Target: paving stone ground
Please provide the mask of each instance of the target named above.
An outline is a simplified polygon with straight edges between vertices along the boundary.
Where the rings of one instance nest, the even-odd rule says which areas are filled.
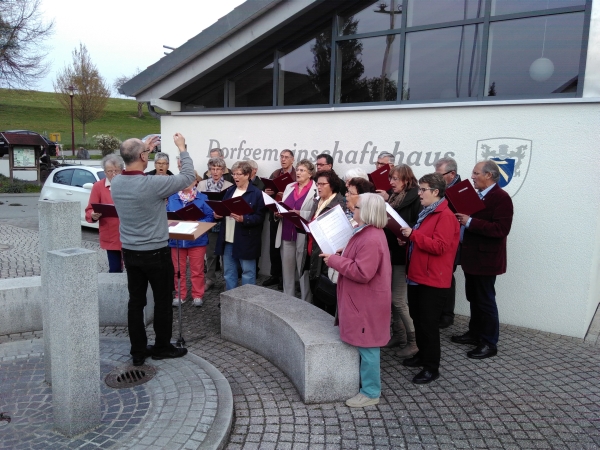
[[[205,295],[205,306],[197,308],[187,302],[183,306],[183,334],[190,352],[203,358],[220,370],[229,382],[234,396],[235,418],[227,449],[383,449],[387,448],[426,449],[535,449],[600,449],[600,348],[597,343],[513,326],[502,326],[498,357],[480,361],[468,359],[465,352],[471,348],[450,343],[449,336],[466,331],[467,317],[457,317],[455,324],[442,332],[442,359],[440,379],[428,385],[417,386],[410,381],[416,371],[402,366],[392,350],[382,349],[382,396],[380,404],[362,409],[350,409],[342,402],[312,405],[304,405],[292,384],[280,370],[264,358],[240,346],[221,339],[219,297],[224,285],[220,282]],[[40,338],[41,331],[24,335],[0,336],[0,342]],[[101,331],[104,336],[128,336],[125,328],[107,327]],[[177,314],[175,314],[174,339],[178,335]]]

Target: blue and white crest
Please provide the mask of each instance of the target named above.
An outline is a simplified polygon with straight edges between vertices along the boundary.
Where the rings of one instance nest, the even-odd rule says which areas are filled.
[[[500,169],[500,177],[499,184],[512,198],[516,195],[520,189],[528,173],[529,169],[532,151],[532,140],[517,138],[491,138],[477,141],[476,157],[476,161],[488,159],[494,160],[498,165]]]

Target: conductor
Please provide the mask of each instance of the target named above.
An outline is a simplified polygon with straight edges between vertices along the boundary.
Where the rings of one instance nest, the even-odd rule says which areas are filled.
[[[180,174],[167,177],[145,176],[144,171],[148,165],[148,155],[158,143],[158,136],[148,139],[145,145],[140,139],[128,139],[121,144],[120,152],[125,164],[125,169],[122,174],[114,177],[111,187],[111,193],[120,221],[120,232],[124,262],[127,274],[129,296],[128,309],[128,326],[131,345],[131,353],[134,366],[141,366],[149,356],[156,360],[181,357],[188,353],[186,348],[177,348],[171,344],[173,315],[172,308],[172,289],[174,272],[168,240],[168,223],[165,205],[166,198],[190,185],[195,179],[193,163],[187,151],[184,136],[175,132],[174,142],[178,149],[181,162]],[[154,346],[148,346],[143,311],[146,304],[146,293],[149,282],[152,289],[154,298],[154,321],[153,325],[156,337]]]

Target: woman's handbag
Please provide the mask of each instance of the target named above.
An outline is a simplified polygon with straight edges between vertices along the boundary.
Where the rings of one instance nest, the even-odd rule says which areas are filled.
[[[315,292],[315,296],[322,302],[328,305],[335,305],[337,302],[337,284],[332,282],[329,277],[325,274],[321,274],[318,280]]]

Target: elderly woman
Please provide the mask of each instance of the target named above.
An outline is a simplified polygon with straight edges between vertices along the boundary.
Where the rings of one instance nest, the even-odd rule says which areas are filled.
[[[154,165],[155,169],[151,171],[147,172],[147,175],[173,175],[173,173],[167,169],[169,169],[169,155],[166,153],[160,152],[156,154],[154,160]]]
[[[363,169],[358,167],[354,167],[345,172],[344,179],[346,183],[346,188],[348,185],[348,181],[353,178],[362,178],[365,180],[369,181],[368,175],[366,171]]]
[[[265,211],[265,207],[262,192],[249,182],[252,171],[251,167],[246,161],[235,162],[231,170],[236,185],[229,188],[224,196],[224,200],[239,197],[243,198],[252,209],[252,213],[242,215],[232,214],[224,218],[220,230],[215,251],[216,255],[223,255],[224,269],[224,276],[227,290],[237,287],[238,275],[238,265],[242,270],[242,285],[255,284],[256,280],[256,259],[260,256],[261,248],[261,238]],[[215,213],[214,217],[218,220],[223,218]]]
[[[315,175],[318,197],[314,199],[309,218],[312,220],[316,219],[319,215],[333,208],[338,205],[343,206],[343,198],[339,191],[339,187],[341,182],[335,171],[320,171]],[[310,287],[313,295],[313,304],[334,316],[336,308],[336,303],[329,303],[326,298],[322,298],[316,293],[319,279],[322,274],[328,276],[328,267],[320,256],[321,250],[316,241],[309,235],[307,239],[307,250],[305,259],[304,268],[308,264]]]
[[[390,338],[389,328],[391,305],[391,282],[392,272],[387,242],[383,230],[388,220],[386,213],[384,200],[377,194],[361,194],[354,210],[354,219],[359,225],[341,255],[322,254],[326,264],[339,272],[337,291],[338,317],[341,340],[358,348],[361,360],[360,365],[361,390],[358,394],[345,402],[350,407],[362,407],[378,404],[381,391],[380,362],[380,347],[386,344]]]
[[[353,217],[356,204],[360,195],[366,193],[376,193],[375,186],[370,182],[361,177],[354,177],[346,181],[347,190],[345,194],[346,202],[347,214],[352,214],[352,217],[348,218],[355,229],[358,225]]]
[[[94,183],[90,195],[88,204],[85,210],[87,222],[92,223],[99,221],[99,240],[101,249],[106,250],[109,264],[109,272],[113,273],[118,272],[122,272],[122,263],[121,244],[119,230],[120,223],[118,218],[114,217],[102,217],[101,213],[93,211],[92,203],[97,204],[114,204],[110,190],[111,182],[115,176],[121,173],[124,168],[124,164],[123,160],[120,156],[113,154],[109,154],[103,158],[101,162],[106,178]]]
[[[401,358],[409,358],[418,352],[415,337],[414,326],[409,311],[407,299],[407,287],[405,274],[406,260],[406,249],[398,244],[397,237],[388,229],[384,229],[390,252],[393,272],[392,291],[392,338],[386,347],[399,347],[395,354]],[[422,208],[418,193],[418,183],[410,166],[403,164],[399,164],[391,169],[389,176],[392,192],[387,201],[392,208],[406,221],[409,226],[413,226],[417,222],[418,215]]]
[[[203,192],[219,192],[227,189],[233,184],[224,179],[223,173],[226,168],[226,162],[221,158],[211,158],[208,162],[208,170],[210,177],[199,182],[198,187],[198,191]],[[218,224],[209,231],[208,236],[209,242],[206,254],[206,278],[205,289],[210,289],[216,283],[216,264],[218,256],[215,255],[215,248],[221,224]]]
[[[203,304],[203,298],[205,290],[204,277],[204,260],[208,243],[207,233],[200,235],[195,241],[170,239],[169,243],[174,268],[180,268],[181,277],[180,281],[181,285],[179,290],[177,275],[175,275],[175,287],[176,293],[172,306],[178,306],[181,298],[182,305],[186,301],[187,293],[186,266],[189,259],[192,290],[193,305],[200,308]],[[208,198],[196,189],[196,180],[190,186],[170,196],[167,200],[167,211],[176,211],[190,204],[196,205],[205,215],[199,222],[214,222],[213,210],[205,202]]]
[[[283,282],[283,290],[285,294],[295,296],[295,280],[299,277],[302,300],[312,303],[308,273],[304,268],[303,264],[306,246],[306,234],[298,233],[295,226],[289,219],[283,218],[279,223],[277,231],[275,246],[281,250]],[[309,221],[314,199],[318,188],[312,178],[316,167],[307,159],[303,159],[296,166],[296,182],[290,183],[283,192],[282,202],[305,219]]]
[[[403,365],[410,367],[424,367],[412,380],[415,384],[426,384],[438,378],[441,353],[439,327],[443,306],[450,291],[455,257],[459,241],[459,224],[444,198],[446,184],[441,174],[433,173],[423,176],[419,181],[419,196],[423,208],[414,227],[401,228],[403,235],[409,239],[407,254],[407,265],[408,299],[410,314],[414,323],[418,353],[412,357],[403,361]]]

